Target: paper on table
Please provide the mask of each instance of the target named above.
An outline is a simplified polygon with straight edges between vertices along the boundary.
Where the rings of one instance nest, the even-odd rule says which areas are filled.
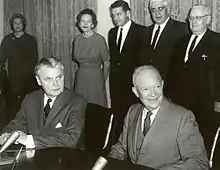
[[[0,166],[3,165],[12,164],[14,161],[14,157],[1,157],[0,160]]]

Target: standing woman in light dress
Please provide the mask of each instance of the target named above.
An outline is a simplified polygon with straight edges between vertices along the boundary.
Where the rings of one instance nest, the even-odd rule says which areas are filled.
[[[110,58],[106,42],[104,37],[94,31],[94,29],[97,25],[97,20],[96,15],[93,10],[87,8],[81,11],[77,16],[76,20],[76,24],[81,33],[81,34],[76,37],[73,42],[73,49],[72,53],[73,61],[77,63],[78,68],[76,74],[75,84],[74,91],[82,95],[87,101],[89,103],[97,104],[102,106],[107,107],[107,102],[105,82],[107,78],[109,71],[109,63]]]

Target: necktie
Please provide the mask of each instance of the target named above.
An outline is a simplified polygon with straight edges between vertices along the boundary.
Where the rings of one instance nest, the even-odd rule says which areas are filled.
[[[154,45],[156,45],[156,41],[158,37],[160,30],[160,26],[158,26],[158,27],[154,35],[154,36],[151,46],[153,49],[157,46]]]
[[[117,46],[120,52],[121,43],[122,39],[122,34],[123,28],[121,28],[120,31],[119,38],[118,39]]]
[[[153,113],[150,111],[149,112],[148,110],[147,115],[144,121],[144,128],[143,132],[144,136],[145,136],[150,128],[150,126],[151,122],[150,117]]]
[[[198,37],[199,36],[195,36],[191,44],[188,54],[188,56],[190,56],[194,48],[196,41],[196,40]]]
[[[47,118],[47,117],[49,113],[51,108],[50,107],[50,102],[53,100],[49,98],[47,101],[47,103],[44,108],[45,117]]]

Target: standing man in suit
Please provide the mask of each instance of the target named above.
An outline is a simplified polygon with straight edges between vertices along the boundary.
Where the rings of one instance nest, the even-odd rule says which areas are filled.
[[[116,115],[116,126],[117,124],[116,136],[118,136],[120,131],[122,127],[123,120],[127,110],[131,104],[136,100],[131,90],[132,84],[132,73],[134,69],[137,65],[141,45],[144,39],[143,34],[145,27],[137,24],[130,20],[130,14],[131,16],[130,8],[127,2],[120,0],[116,0],[110,7],[110,11],[113,22],[117,26],[109,30],[108,37],[108,41],[110,54],[111,58],[110,62],[111,66],[110,73],[110,89],[111,105]]]
[[[203,135],[207,151],[210,155],[210,152],[215,133],[219,124],[219,115],[214,112],[214,106],[216,106],[215,110],[219,110],[220,93],[220,49],[219,51],[220,43],[220,35],[208,29],[208,25],[211,19],[211,12],[210,8],[204,5],[196,4],[190,9],[188,18],[192,34],[183,37],[179,40],[175,46],[174,51],[172,55],[170,66],[170,70],[168,74],[168,94],[171,99],[175,102],[193,111],[198,122],[202,135]]]
[[[151,26],[147,27],[147,31],[142,51],[141,57],[139,63],[141,65],[149,64],[152,65],[158,69],[164,80],[166,80],[167,73],[169,65],[171,54],[175,41],[184,35],[188,34],[187,33],[188,28],[187,27],[184,23],[174,20],[170,17],[171,13],[171,1],[169,0],[150,0],[149,3],[149,9],[152,19],[153,23]]]
[[[29,94],[27,94],[23,102],[20,110],[17,114],[14,120],[13,120],[7,125],[3,131],[4,133],[0,137],[0,144],[3,144],[7,139],[12,131],[17,131],[20,135],[16,142],[24,145],[28,148],[62,147],[76,147],[76,145],[83,129],[84,125],[84,121],[86,105],[84,98],[77,94],[69,90],[64,88],[64,67],[58,59],[53,57],[47,58],[42,58],[37,64],[35,68],[36,78],[38,83],[42,88],[42,90],[35,91]]]
[[[190,169],[197,170],[203,169],[204,170],[208,169],[208,162],[202,137],[200,134],[197,123],[192,112],[167,100],[163,94],[163,87],[164,83],[158,71],[152,66],[142,66],[137,68],[133,74],[133,82],[134,86],[132,89],[135,94],[143,104],[135,104],[131,106],[125,118],[123,130],[117,143],[113,145],[109,156],[117,159],[124,160],[128,158],[134,163],[162,170]]]

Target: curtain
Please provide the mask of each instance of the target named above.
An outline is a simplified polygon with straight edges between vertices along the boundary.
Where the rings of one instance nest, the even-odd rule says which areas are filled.
[[[75,73],[75,68],[71,58],[72,42],[75,36],[79,33],[75,25],[76,16],[82,9],[87,8],[91,8],[95,11],[97,11],[97,0],[34,0],[4,0],[4,35],[8,34],[11,30],[10,29],[9,20],[12,15],[16,13],[22,13],[25,17],[27,21],[27,27],[26,31],[32,35],[35,36],[38,42],[39,58],[50,56],[54,56],[60,58],[65,67],[65,86],[72,89],[73,88]]]
[[[218,0],[172,0],[172,8],[171,17],[174,19],[181,21],[185,21],[189,10],[192,5],[198,3],[205,4],[211,7],[212,11],[212,20],[210,24],[210,29],[211,29],[215,31],[220,32],[220,1]],[[132,18],[135,22],[148,26],[152,24],[152,21],[149,12],[148,6],[149,0],[130,0],[132,13]]]

